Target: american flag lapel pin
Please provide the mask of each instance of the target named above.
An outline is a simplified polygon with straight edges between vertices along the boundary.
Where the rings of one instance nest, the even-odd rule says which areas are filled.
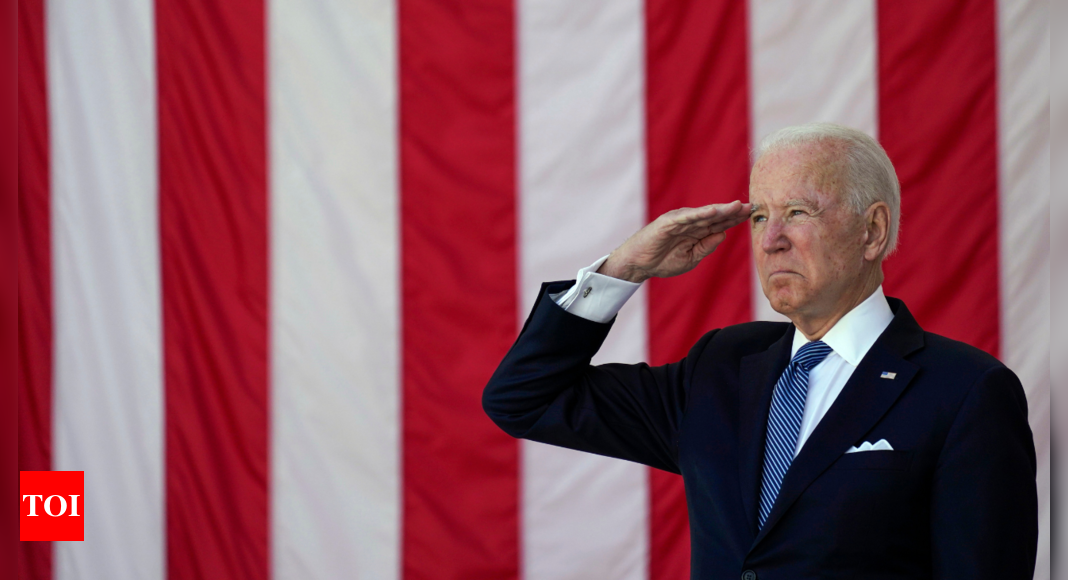
[[[896,378],[896,372],[883,371],[880,376],[880,378],[884,379],[888,379],[892,380]]]

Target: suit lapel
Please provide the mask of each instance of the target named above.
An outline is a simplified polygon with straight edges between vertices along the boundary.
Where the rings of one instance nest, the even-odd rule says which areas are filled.
[[[888,299],[896,317],[868,352],[792,463],[785,476],[778,496],[765,524],[756,537],[753,547],[766,537],[793,503],[817,477],[871,429],[895,402],[917,373],[918,367],[903,358],[923,346],[923,331],[900,300]],[[897,374],[893,380],[879,378],[884,370]],[[758,478],[763,458],[761,449],[756,461]],[[770,393],[762,415],[765,430]]]
[[[757,532],[757,511],[767,421],[774,385],[789,363],[794,329],[791,324],[785,334],[765,351],[743,358],[740,366],[739,427],[739,479],[741,495],[748,523],[754,538]]]

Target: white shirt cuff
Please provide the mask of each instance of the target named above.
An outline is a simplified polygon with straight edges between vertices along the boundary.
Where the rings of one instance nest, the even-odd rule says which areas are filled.
[[[567,312],[594,322],[605,323],[611,320],[616,315],[626,302],[639,288],[641,284],[595,273],[608,257],[607,254],[589,266],[578,271],[575,285],[565,292],[549,296]]]

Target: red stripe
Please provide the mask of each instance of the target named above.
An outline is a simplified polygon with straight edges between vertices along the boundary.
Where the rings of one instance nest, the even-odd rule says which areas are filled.
[[[970,0],[947,2],[905,2],[894,0],[878,4],[879,114],[879,137],[897,170],[902,186],[902,230],[900,250],[885,263],[886,293],[903,299],[926,330],[964,341],[996,355],[999,348],[999,329],[996,59],[996,6],[994,0]]]
[[[18,455],[19,470],[33,471],[50,470],[52,466],[52,393],[53,325],[50,224],[49,140],[44,0],[18,0],[18,181]],[[47,580],[52,577],[52,544],[48,542],[19,542],[19,578]]]
[[[268,579],[268,228],[265,69],[265,10],[262,0],[156,0],[160,168],[160,218],[165,387],[167,570],[169,579]]]
[[[400,155],[403,327],[403,576],[407,579],[513,579],[519,575],[518,500],[518,444],[490,422],[480,407],[481,390],[517,334],[515,155],[514,4],[506,0],[401,0],[399,5],[400,65]]]
[[[749,114],[746,3],[729,0],[678,2],[674,0],[650,0],[646,3],[648,196],[649,220],[677,207],[692,207],[747,198],[748,187]],[[695,270],[679,278],[649,281],[650,362],[660,364],[679,360],[702,334],[712,329],[750,320],[752,311],[749,239],[745,230],[734,230],[720,247]],[[689,578],[689,528],[681,477],[652,469],[650,473],[651,514],[650,573],[651,580],[680,580]]]

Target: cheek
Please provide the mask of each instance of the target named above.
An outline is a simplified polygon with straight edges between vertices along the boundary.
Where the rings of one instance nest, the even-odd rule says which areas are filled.
[[[762,245],[762,237],[763,233],[761,229],[757,227],[751,226],[750,230],[751,246],[753,250],[753,254],[757,264],[763,263],[765,257],[764,252],[758,251]]]
[[[856,237],[851,235],[852,232],[846,232],[847,235],[828,236],[824,239],[822,244],[824,268],[828,275],[835,278],[839,278],[849,275],[862,263],[863,251],[862,245]]]
[[[804,264],[809,265],[814,258],[820,254],[820,248],[818,232],[809,224],[799,224],[791,226],[787,234],[796,258]]]
[[[763,234],[765,228],[765,224],[758,224],[750,220],[748,223],[748,229],[750,233],[751,238],[754,242],[758,242]]]
[[[843,245],[826,235],[826,232],[815,224],[806,224],[806,227],[798,227],[792,239],[796,257],[806,272],[806,277],[815,282],[839,277],[846,263],[846,258],[842,251]]]

